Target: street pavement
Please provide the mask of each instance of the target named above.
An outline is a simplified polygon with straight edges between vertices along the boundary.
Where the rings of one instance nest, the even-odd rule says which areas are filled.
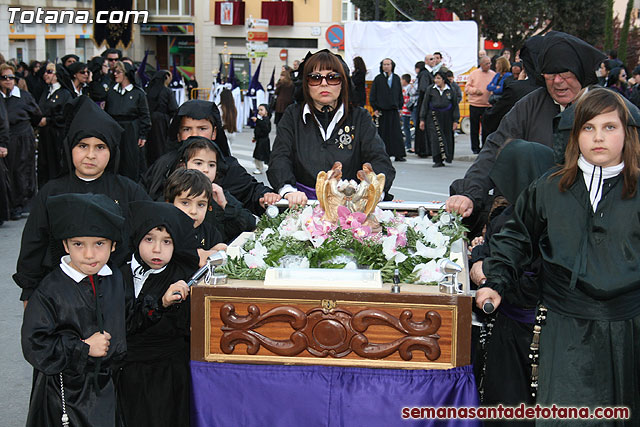
[[[0,301],[0,381],[0,413],[1,425],[5,427],[16,427],[25,425],[32,379],[32,368],[23,358],[20,343],[20,330],[22,321],[23,305],[19,300],[20,290],[11,277],[15,270],[21,235],[26,219],[6,222],[0,228],[0,288],[2,297]],[[406,163],[393,162],[397,173],[391,192],[398,199],[409,201],[445,201],[450,183],[455,179],[462,177],[475,157],[471,151],[468,135],[457,135],[454,162],[442,168],[432,168],[432,159],[421,159],[412,154],[408,154]],[[255,170],[252,157],[253,145],[251,141],[254,132],[246,127],[243,132],[236,135],[232,145],[233,154],[248,171]],[[255,177],[266,183],[265,173]],[[275,129],[271,135],[271,143],[275,138]]]

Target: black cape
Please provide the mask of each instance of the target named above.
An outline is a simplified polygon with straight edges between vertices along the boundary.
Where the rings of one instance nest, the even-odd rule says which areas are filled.
[[[370,93],[370,103],[373,109],[382,112],[378,120],[379,125],[378,132],[385,144],[386,152],[391,156],[402,158],[406,156],[398,112],[402,108],[403,102],[401,83],[399,76],[393,74],[391,87],[389,87],[386,75],[382,73],[374,78]]]

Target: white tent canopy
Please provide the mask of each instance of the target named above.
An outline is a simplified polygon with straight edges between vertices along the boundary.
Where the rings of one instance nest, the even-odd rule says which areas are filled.
[[[361,56],[367,66],[367,79],[372,80],[379,72],[380,61],[387,57],[392,59],[396,64],[395,73],[399,75],[407,73],[415,75],[415,63],[424,60],[426,54],[431,54],[437,51],[442,53],[444,64],[456,75],[464,73],[477,65],[477,55],[478,33],[477,25],[474,21],[432,22],[369,22],[351,21],[345,23],[345,59],[351,69],[354,57]]]

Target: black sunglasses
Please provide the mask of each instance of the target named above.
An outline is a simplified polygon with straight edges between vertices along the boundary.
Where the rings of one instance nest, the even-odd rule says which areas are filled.
[[[17,78],[13,75],[2,75],[4,76],[0,76],[0,79],[5,80],[11,80]]]
[[[325,79],[328,85],[336,86],[342,84],[342,78],[340,74],[336,73],[330,73],[325,76],[321,74],[317,73],[311,73],[307,75],[307,79],[309,86],[319,86],[322,82],[323,79]]]
[[[54,74],[55,72],[54,70],[50,69],[48,70],[46,70],[45,73],[48,74]]]
[[[88,70],[83,70],[85,71],[80,71],[76,74],[87,74],[89,73]]]

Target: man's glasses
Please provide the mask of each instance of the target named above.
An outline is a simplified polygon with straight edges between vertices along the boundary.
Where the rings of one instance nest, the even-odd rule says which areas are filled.
[[[2,75],[4,76],[0,76],[0,79],[5,80],[14,80],[16,77],[13,75]]]
[[[330,73],[325,76],[321,74],[317,73],[311,73],[307,75],[307,79],[309,86],[317,86],[321,85],[323,79],[325,79],[328,85],[336,86],[342,84],[342,78],[340,74],[336,73]]]
[[[571,71],[567,71],[565,72],[549,74],[543,74],[545,80],[550,81],[556,80],[555,79],[556,75],[562,79],[562,80],[566,80],[571,78],[575,76]]]

